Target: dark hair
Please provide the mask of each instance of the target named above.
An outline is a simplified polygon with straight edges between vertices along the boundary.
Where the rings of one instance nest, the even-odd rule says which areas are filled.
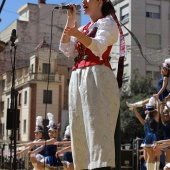
[[[170,71],[168,69],[167,77],[169,77],[170,73]]]
[[[167,67],[166,70],[167,68],[167,73],[166,77],[169,77],[170,73],[170,71]]]
[[[111,1],[106,2],[106,0],[103,0],[102,13],[105,17],[106,16],[110,14],[110,13],[114,13],[115,15],[115,10]]]
[[[154,111],[148,112],[148,121],[150,127],[151,119],[154,118],[157,112],[155,109]]]

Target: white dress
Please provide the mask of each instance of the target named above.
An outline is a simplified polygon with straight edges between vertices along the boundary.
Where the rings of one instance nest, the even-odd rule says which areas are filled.
[[[114,74],[111,69],[103,64],[104,65],[96,65],[74,70],[72,73],[69,86],[69,116],[71,135],[71,143],[74,166],[74,170],[91,169],[103,167],[115,167],[115,157],[114,136],[117,119],[119,111],[120,103],[119,90],[118,86],[117,81]],[[118,29],[116,24],[110,15],[106,17],[101,19],[100,19],[95,23],[88,28],[90,32],[94,27],[98,27],[98,29],[95,38],[92,39],[92,42],[88,48],[97,56],[102,60],[102,54],[104,53],[108,46],[113,44],[117,41],[118,33]],[[76,38],[71,37],[70,43],[60,43],[60,50],[68,57],[73,55],[75,51],[75,43],[77,42]],[[82,27],[79,29],[82,30]]]

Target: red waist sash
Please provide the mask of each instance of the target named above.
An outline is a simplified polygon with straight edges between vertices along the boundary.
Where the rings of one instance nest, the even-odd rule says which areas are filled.
[[[85,55],[76,57],[75,60],[75,62],[73,66],[72,70],[74,70],[78,68],[82,68],[96,65],[102,65],[104,64],[111,69],[111,66],[109,62],[110,58],[109,56],[111,48],[113,47],[111,46],[110,45],[102,56],[103,61],[102,59],[101,61],[99,57],[94,55],[91,50],[87,48],[85,52]]]

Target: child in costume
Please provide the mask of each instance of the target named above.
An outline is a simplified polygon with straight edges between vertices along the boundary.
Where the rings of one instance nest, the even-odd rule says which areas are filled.
[[[157,93],[152,95],[156,98],[154,99],[159,99],[160,102],[163,102],[166,96],[167,97],[168,97],[169,91],[168,89],[167,91],[168,79],[170,71],[170,58],[167,59],[166,58],[163,64],[162,63],[161,71],[162,77],[159,79],[157,87]],[[130,103],[126,102],[126,103],[129,108],[129,110],[133,110],[133,107],[141,107],[145,105],[147,102],[148,104],[149,99],[150,98],[146,99],[145,100],[134,103]]]
[[[146,166],[147,170],[159,170],[160,161],[160,157],[161,153],[159,150],[159,152],[155,152],[154,148],[153,150],[154,142],[158,140],[158,131],[159,115],[158,110],[155,109],[156,103],[155,104],[155,99],[156,98],[152,97],[149,99],[149,103],[146,106],[146,112],[145,110],[146,115],[145,119],[142,118],[138,112],[136,107],[134,107],[134,112],[136,116],[140,122],[144,127],[145,135],[145,137],[141,145],[144,149],[144,157],[146,164]],[[157,158],[155,163],[155,157]]]
[[[28,152],[26,153],[30,156],[30,160],[33,166],[34,166],[34,170],[38,169],[37,168],[37,164],[35,162],[40,159],[39,155],[44,155],[44,153],[43,146],[36,145],[34,146],[28,145],[31,143],[26,143],[24,144],[17,144],[17,147],[26,146],[28,147],[24,147],[26,148],[16,153],[17,156],[20,156],[22,154]],[[44,128],[42,123],[43,119],[42,116],[38,116],[36,119],[36,125],[34,133],[35,133],[35,140],[32,142],[37,142],[44,141],[43,136],[43,132]],[[33,155],[29,154],[31,153],[31,150],[37,150],[37,154]]]
[[[161,116],[162,126],[163,137],[163,141],[165,141],[170,139],[170,101],[167,101],[164,107],[162,103],[161,106],[161,114],[160,112]],[[158,144],[163,142],[159,141],[155,143],[155,146],[158,146],[154,148],[156,149],[154,150],[162,149],[165,154],[165,164],[166,164],[164,168],[164,170],[166,170],[170,169],[170,146],[166,147],[162,147],[161,149],[161,146],[163,146]]]
[[[157,87],[157,94],[152,95],[157,98],[155,99],[159,99],[162,103],[164,99],[164,98],[168,96],[169,92],[169,90],[167,90],[168,80],[169,75],[170,71],[170,58],[168,59],[166,59],[161,68],[161,71],[162,77],[159,79]]]
[[[62,165],[68,169],[66,170],[74,170],[72,155],[71,146],[71,140],[70,131],[70,127],[69,124],[66,128],[63,141],[54,143],[57,145],[62,145],[66,146],[62,149],[56,152],[56,156],[58,157],[59,155],[63,153],[64,159],[65,160],[61,162],[64,164]]]
[[[57,152],[57,146],[53,144],[56,142],[57,142],[56,135],[57,137],[57,126],[54,122],[54,117],[52,113],[48,113],[47,116],[49,120],[49,125],[46,127],[50,128],[48,130],[49,138],[51,139],[44,141],[37,141],[33,142],[30,144],[31,146],[38,145],[43,146],[44,151],[44,155],[39,155],[41,159],[37,160],[37,166],[38,170],[40,170],[44,169],[44,166],[46,169],[59,168],[59,166],[63,166],[61,162],[58,158],[55,157],[55,153]],[[36,149],[29,154],[34,154],[38,151]]]

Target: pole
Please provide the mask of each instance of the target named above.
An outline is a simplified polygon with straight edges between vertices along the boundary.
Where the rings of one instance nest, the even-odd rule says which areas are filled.
[[[16,168],[17,163],[16,154],[16,130],[17,130],[16,126],[16,122],[18,122],[17,118],[18,120],[17,116],[18,112],[17,114],[17,99],[18,93],[19,92],[15,91],[15,106],[14,110],[15,108],[14,113],[14,161],[13,159],[14,170],[16,170],[17,166]]]
[[[0,14],[2,10],[6,0],[3,0],[0,7]]]
[[[12,78],[11,95],[11,103],[10,107],[13,119],[13,123],[11,124],[13,124],[11,132],[12,135],[11,136],[11,148],[10,153],[11,151],[10,155],[12,158],[12,147],[14,147],[14,157],[13,162],[11,168],[12,166],[12,169],[16,170],[17,166],[16,168],[16,123],[17,115],[16,117],[17,111],[17,97],[16,93],[17,94],[15,90],[15,67],[16,51],[16,46],[14,42],[15,42],[16,38],[16,30],[14,29],[13,28],[12,33],[10,38],[11,42],[11,56],[12,72]],[[12,48],[14,48],[14,58],[12,63],[12,61]],[[13,142],[14,140],[14,145],[12,145],[13,144],[12,140]],[[11,162],[11,157],[10,160]]]

